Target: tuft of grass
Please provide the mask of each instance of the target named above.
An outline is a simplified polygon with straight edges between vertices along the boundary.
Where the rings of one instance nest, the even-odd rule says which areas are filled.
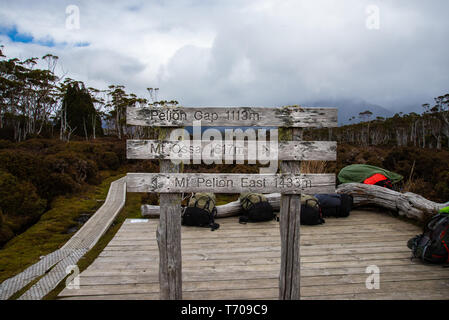
[[[414,179],[413,178],[414,170],[416,162],[417,161],[414,161],[410,172],[409,177],[407,181],[404,185],[402,191],[405,192],[414,192],[416,189],[418,181]]]
[[[239,194],[216,194],[216,205],[222,205],[238,200],[239,196]]]
[[[328,166],[328,162],[326,161],[302,161],[301,164],[301,172],[304,173],[310,173],[319,174],[328,172],[327,168]]]
[[[0,283],[9,278],[21,272],[31,265],[39,261],[40,257],[48,254],[58,249],[73,236],[74,232],[70,233],[67,230],[80,224],[75,220],[83,214],[93,214],[103,203],[106,198],[109,188],[111,182],[123,176],[124,175],[111,172],[103,172],[105,178],[101,184],[97,186],[87,186],[84,191],[74,195],[68,196],[61,196],[54,199],[51,204],[51,209],[42,215],[39,221],[23,233],[10,240],[0,251]]]

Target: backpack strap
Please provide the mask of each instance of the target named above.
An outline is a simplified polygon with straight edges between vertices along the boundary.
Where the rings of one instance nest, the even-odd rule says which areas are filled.
[[[249,195],[244,198],[243,198],[242,202],[247,203],[251,204],[250,205],[246,211],[249,211],[250,210],[252,206],[254,206],[255,203],[250,200],[249,197],[251,195],[257,195],[259,197],[259,201],[262,202],[263,202],[263,199],[261,195],[259,194],[249,194]]]
[[[245,215],[243,215],[239,217],[239,223],[242,224],[247,224],[247,223],[249,220],[247,216]],[[280,221],[279,217],[275,214],[273,218],[276,222],[279,222]]]
[[[210,221],[209,226],[211,229],[211,231],[214,231],[218,229],[220,225],[214,222],[215,217],[217,213],[217,209],[215,206],[211,214],[210,215]]]
[[[209,205],[212,200],[210,197],[206,196],[202,196],[200,197],[195,199],[194,207],[199,207],[197,206],[198,202],[199,201],[204,198],[207,198],[206,205],[205,205],[208,209],[209,207]],[[214,202],[214,206],[215,208],[215,204]]]
[[[311,201],[315,202],[315,204],[319,206],[319,202],[315,199],[306,199],[305,204],[307,206],[308,206],[308,202]]]
[[[244,215],[243,215],[239,217],[239,223],[241,224],[245,224],[247,223],[249,219],[248,220],[248,216]]]

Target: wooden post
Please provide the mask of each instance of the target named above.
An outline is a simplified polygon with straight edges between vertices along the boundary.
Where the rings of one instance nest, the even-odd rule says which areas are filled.
[[[167,194],[160,194],[160,218],[157,233],[157,239],[159,250],[159,268],[160,300],[178,300],[182,299],[182,268],[181,245],[181,194],[165,193]],[[160,160],[160,172],[168,173],[180,173],[180,165],[173,164],[171,160]],[[171,130],[160,128],[159,139],[163,140],[168,137]]]
[[[300,296],[300,217],[301,203],[300,201],[301,195],[286,195],[282,194],[280,204],[280,225],[281,247],[281,263],[279,281],[279,300],[299,300]],[[300,161],[281,161],[280,166],[281,173],[300,173]],[[293,141],[298,141],[302,139],[302,129],[293,128],[295,129],[283,129],[287,136],[291,137]]]

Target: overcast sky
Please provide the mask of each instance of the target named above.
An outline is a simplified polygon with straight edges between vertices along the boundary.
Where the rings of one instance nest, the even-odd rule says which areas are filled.
[[[0,0],[0,43],[4,45],[8,57],[26,58],[51,53],[60,56],[58,72],[101,89],[110,84],[122,84],[135,93],[148,98],[145,87],[160,87],[160,99],[175,99],[185,106],[213,106],[242,105],[276,106],[290,104],[299,104],[328,99],[362,99],[391,109],[412,105],[417,107],[435,97],[449,92],[449,0],[378,0],[238,1],[234,0],[212,1],[124,1]],[[69,4],[79,7],[79,29],[76,28],[76,11],[66,11]]]

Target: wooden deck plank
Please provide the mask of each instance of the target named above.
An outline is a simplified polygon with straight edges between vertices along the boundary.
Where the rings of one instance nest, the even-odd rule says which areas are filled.
[[[262,258],[256,255],[245,257],[233,257],[231,256],[227,259],[213,259],[191,260],[186,260],[183,265],[185,268],[194,267],[204,267],[209,266],[232,265],[234,266],[249,265],[280,264],[279,254],[273,254],[272,257],[268,257]],[[406,259],[409,257],[409,253],[398,252],[400,253],[380,253],[356,255],[345,255],[323,256],[319,256],[303,257],[303,264],[305,266],[309,263],[337,261],[369,261],[375,259],[379,260]],[[101,270],[106,268],[110,270],[115,269],[123,269],[124,266],[128,267],[146,269],[152,261],[157,262],[157,260],[142,260],[129,262],[129,259],[119,262],[115,261],[113,268],[108,266],[112,264],[109,259],[99,259],[89,270]]]
[[[150,283],[157,283],[159,279],[156,272],[143,275],[125,275],[103,276],[99,275],[93,276],[83,276],[80,280],[82,288],[84,288],[101,285],[145,284]],[[202,275],[193,272],[183,273],[183,280],[187,282],[204,281],[208,281],[212,284],[216,281],[241,280],[262,279],[266,278],[275,279],[279,276],[276,270],[262,272],[242,272],[235,275],[217,272],[213,272]],[[433,280],[444,279],[449,279],[449,274],[442,276],[441,272],[422,270],[406,273],[402,272],[400,268],[396,268],[396,272],[382,272],[382,282],[391,282],[409,280],[424,280],[429,279]],[[364,283],[366,279],[366,274],[361,272],[350,276],[346,275],[330,275],[325,277],[321,276],[303,276],[303,286],[310,286],[328,284]]]
[[[107,270],[93,269],[88,269],[82,273],[82,278],[91,277],[103,277],[126,276],[133,276],[140,275],[145,276],[157,273],[147,268],[127,267],[125,266],[121,269],[111,269]],[[302,273],[304,277],[313,276],[347,275],[360,274],[365,274],[366,267],[345,267],[322,269],[309,269],[302,266]],[[437,269],[437,272],[441,272],[441,268],[429,268],[429,266],[419,264],[411,265],[406,265],[390,265],[382,266],[382,273],[397,272],[409,272],[413,273],[418,272],[428,272]],[[183,270],[183,276],[197,276],[201,278],[203,274],[198,272],[198,268],[189,269],[185,268]],[[252,269],[249,271],[241,271],[235,274],[250,273],[250,272],[263,274],[265,272],[277,272],[278,270],[274,267],[267,271],[263,271]],[[207,274],[212,274],[216,275],[221,273],[221,270],[209,270]]]
[[[205,281],[183,281],[183,293],[192,292],[200,293],[214,291],[220,293],[224,291],[243,290],[277,289],[278,283],[277,277],[272,278]],[[302,297],[318,297],[332,295],[343,295],[363,293],[368,293],[363,279],[349,283],[345,282],[345,279],[338,279],[341,281],[332,281],[324,285],[313,283],[310,279],[304,278],[305,284],[301,284],[301,293]],[[449,285],[449,278],[441,279],[436,276],[432,277],[428,276],[424,279],[415,279],[412,277],[407,277],[392,281],[382,281],[381,289],[374,291],[378,294],[387,294],[391,292],[399,293],[400,292],[416,291],[422,289],[436,291],[447,290]],[[78,290],[71,290],[71,296],[87,296],[111,294],[134,294],[159,293],[159,283],[156,281],[152,283],[135,284],[101,285],[85,286]]]
[[[339,294],[350,294],[368,291],[365,286],[366,277],[361,275],[350,277],[344,276],[322,277],[306,277],[302,278],[301,288],[304,296],[317,296]],[[396,292],[400,291],[417,290],[420,288],[437,290],[446,288],[449,284],[449,274],[443,280],[440,274],[429,274],[425,273],[415,274],[400,274],[387,274],[382,277],[382,284],[380,289],[375,291],[378,293],[386,293],[393,288]],[[278,285],[278,278],[275,274],[262,278],[212,280],[206,281],[202,280],[190,281],[184,278],[183,285],[183,292],[196,291],[209,291],[212,287],[214,291],[244,289],[264,289],[271,288],[276,289]],[[158,280],[149,281],[144,283],[133,283],[127,282],[123,283],[104,284],[84,285],[78,290],[71,290],[71,296],[110,294],[147,293],[155,293],[159,292]]]
[[[417,260],[410,261],[410,250],[405,246],[408,239],[421,231],[419,227],[385,214],[357,211],[346,219],[327,219],[325,224],[320,226],[301,226],[301,294],[304,299],[446,299],[449,295],[449,272],[440,266],[423,264]],[[257,224],[239,225],[236,217],[217,220],[221,225],[220,229],[213,232],[205,228],[182,228],[183,282],[183,299],[277,299],[280,258],[280,247],[279,224],[274,221]],[[97,259],[80,276],[80,290],[64,290],[59,296],[65,299],[158,299],[159,286],[158,269],[158,250],[155,236],[157,220],[149,220],[148,223],[125,223]],[[365,285],[367,276],[366,267],[370,265],[377,265],[381,270],[380,279],[380,290],[368,290]]]
[[[158,245],[147,245],[139,246],[135,246],[115,246],[107,248],[100,254],[100,257],[122,256],[133,255],[138,252],[144,256],[148,253],[156,250]],[[376,241],[357,243],[351,243],[351,249],[355,248],[392,247],[402,246],[406,242],[402,239],[398,241]],[[313,251],[316,252],[320,249],[341,249],[349,247],[347,243],[335,243],[318,245],[306,244],[303,242],[301,243],[305,248],[310,247],[314,249]],[[279,241],[275,240],[263,241],[252,242],[249,244],[246,242],[240,242],[238,246],[242,248],[246,245],[250,250],[256,246],[261,246],[262,244],[266,246],[279,246]],[[192,244],[182,244],[182,249],[187,250],[196,249],[199,245],[196,243]],[[224,242],[219,244],[221,248],[234,248],[237,244]],[[215,249],[218,243],[211,244],[207,243],[202,245],[201,243],[202,249]]]
[[[338,226],[320,225],[313,228],[300,228],[305,235],[320,234],[325,231],[328,234],[368,233],[389,232],[395,233],[398,232],[408,232],[409,235],[411,231],[415,233],[419,230],[414,226],[404,225],[406,226],[390,225],[387,224],[379,226],[372,224],[366,224],[368,225],[346,226]],[[209,230],[205,228],[196,228],[182,234],[182,240],[196,238],[207,239],[216,238],[246,236],[244,235],[250,232],[252,236],[260,236],[279,235],[279,229],[271,227],[268,224],[266,228],[253,229],[249,228],[244,228],[232,230],[225,230],[221,228],[212,232],[204,232]],[[116,237],[117,240],[125,239],[132,240],[136,240],[141,239],[142,234],[138,232],[131,232],[128,234],[118,234]],[[146,235],[150,236],[155,233],[149,231]]]
[[[375,235],[369,236],[362,234],[340,235],[326,235],[327,240],[334,243],[338,241],[339,244],[364,243],[383,241],[387,242],[388,241],[392,242],[397,241],[406,241],[410,238],[410,234],[402,234],[391,236],[386,233],[376,233]],[[262,237],[248,235],[244,237],[222,238],[208,239],[207,244],[216,244],[234,243],[232,244],[246,243],[250,240],[252,243],[280,241],[277,235]],[[153,246],[156,242],[152,240],[112,240],[105,249],[106,251],[111,250],[120,250],[120,248],[129,248],[143,246]],[[301,238],[301,244],[306,245],[313,245],[322,240],[322,235],[318,235],[314,236],[305,236]],[[183,245],[193,245],[204,244],[204,239],[191,239],[187,242],[184,242]]]

